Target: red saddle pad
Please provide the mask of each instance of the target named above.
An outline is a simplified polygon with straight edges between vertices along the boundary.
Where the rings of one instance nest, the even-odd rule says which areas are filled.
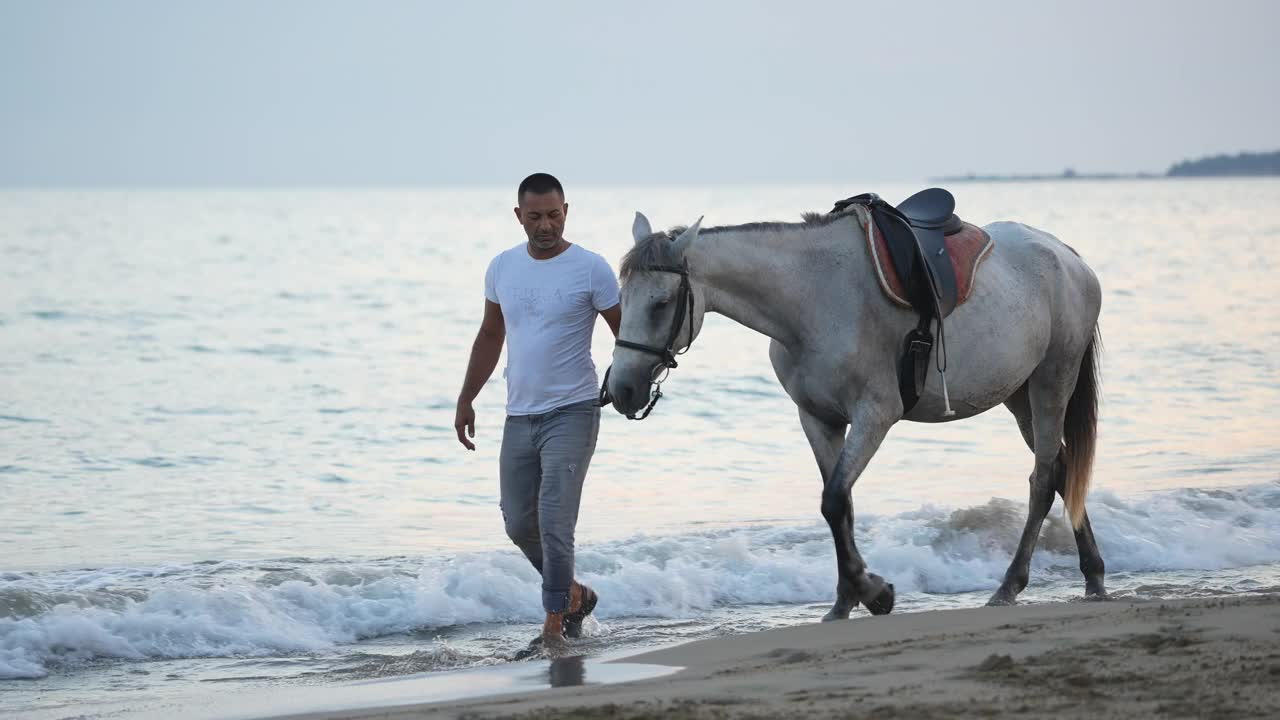
[[[957,307],[963,304],[972,293],[978,267],[995,245],[988,233],[978,226],[965,222],[961,231],[943,239],[955,272],[957,291]],[[867,232],[869,250],[882,288],[888,297],[896,304],[911,308],[904,285],[893,264],[887,245],[879,229],[868,214],[863,216],[874,232]]]

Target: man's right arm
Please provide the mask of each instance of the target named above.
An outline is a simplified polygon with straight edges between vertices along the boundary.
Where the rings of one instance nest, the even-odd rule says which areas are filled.
[[[505,339],[505,321],[499,304],[486,299],[484,316],[481,326],[473,345],[463,386],[458,399],[455,426],[459,442],[469,450],[474,450],[475,446],[468,438],[475,438],[475,415],[472,403],[492,374],[499,360]]]

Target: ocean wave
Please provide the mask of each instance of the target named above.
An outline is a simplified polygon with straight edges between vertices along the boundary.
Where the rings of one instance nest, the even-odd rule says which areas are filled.
[[[320,652],[363,639],[470,623],[537,622],[540,579],[514,549],[450,556],[353,562],[295,558],[265,562],[209,562],[178,566],[0,574],[0,679],[41,677],[56,667],[99,659],[141,660],[195,657],[262,656]],[[578,575],[608,599],[597,611],[602,619],[644,616],[671,618],[695,617],[711,608],[740,605],[824,602],[831,598],[835,582],[833,550],[827,527],[819,522],[799,527],[755,527],[667,536],[642,536],[578,549]],[[1178,490],[1125,499],[1102,491],[1091,496],[1089,510],[1109,572],[1210,570],[1280,563],[1280,482],[1232,489]],[[1001,499],[959,510],[931,506],[895,515],[858,517],[857,541],[871,568],[895,583],[900,593],[945,594],[994,589],[1002,577],[1025,518],[1025,506]],[[1035,556],[1032,576],[1077,577],[1073,535],[1058,511],[1049,517]]]

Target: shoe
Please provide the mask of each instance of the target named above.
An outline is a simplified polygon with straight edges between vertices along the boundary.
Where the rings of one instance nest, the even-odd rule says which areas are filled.
[[[581,602],[579,610],[565,615],[563,622],[564,635],[568,638],[580,638],[584,620],[592,613],[598,602],[598,595],[587,586],[581,584]]]
[[[544,640],[542,636],[538,635],[532,639],[526,647],[519,650],[511,657],[511,660],[518,661],[532,658],[545,657],[544,646]]]

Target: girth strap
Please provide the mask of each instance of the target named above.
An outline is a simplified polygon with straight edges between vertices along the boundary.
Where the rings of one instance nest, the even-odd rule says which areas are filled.
[[[854,206],[863,207],[867,221],[866,233],[876,233],[875,225],[885,235],[894,264],[908,291],[908,300],[919,315],[917,327],[906,335],[898,365],[899,389],[905,415],[917,404],[926,382],[931,356],[941,376],[946,417],[953,415],[946,388],[946,359],[944,319],[954,309],[957,298],[957,285],[943,239],[945,232],[960,224],[952,212],[954,200],[946,190],[930,189],[908,199],[928,201],[916,204],[936,211],[912,216],[890,205],[874,193],[866,193],[836,202],[833,213]],[[933,357],[934,337],[930,329],[935,319],[938,326],[938,353]],[[899,241],[889,242],[889,234],[898,235]]]
[[[915,406],[925,385],[934,341],[931,331],[932,317],[922,313],[916,328],[909,332],[904,341],[902,354],[899,360],[898,376],[900,396],[902,400],[905,413]]]

